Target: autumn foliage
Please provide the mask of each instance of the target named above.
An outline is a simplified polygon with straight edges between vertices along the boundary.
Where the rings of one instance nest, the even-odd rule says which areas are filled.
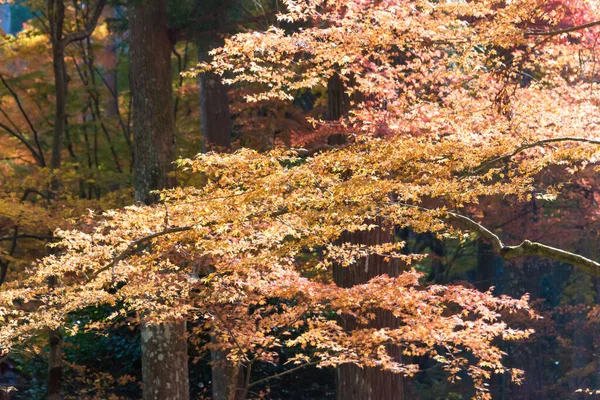
[[[577,244],[564,238],[539,244],[535,233],[571,218],[588,218],[591,226],[597,221],[596,192],[578,213],[550,209],[537,223],[497,230],[485,228],[501,219],[503,210],[541,203],[577,197],[571,185],[594,186],[600,152],[597,71],[594,48],[600,28],[595,25],[579,27],[600,18],[600,10],[594,1],[502,0],[460,2],[408,1],[285,0],[276,25],[264,31],[252,30],[226,37],[224,46],[212,51],[212,60],[185,73],[186,78],[209,71],[219,76],[250,104],[232,107],[270,107],[283,138],[253,150],[239,146],[230,153],[213,152],[176,160],[178,187],[158,192],[159,203],[83,213],[84,208],[107,209],[122,204],[128,193],[114,194],[103,204],[78,202],[61,192],[61,203],[40,195],[35,205],[18,198],[13,183],[0,205],[7,225],[31,230],[35,215],[43,213],[48,237],[54,237],[48,255],[34,262],[23,262],[19,274],[3,284],[0,293],[0,342],[6,354],[47,329],[63,328],[67,335],[104,331],[116,323],[138,325],[142,317],[153,323],[185,318],[193,324],[192,336],[215,335],[219,340],[199,344],[202,348],[225,351],[230,362],[246,367],[245,395],[261,382],[251,379],[252,368],[260,363],[279,364],[282,349],[299,349],[288,362],[292,366],[336,367],[347,362],[413,376],[419,372],[418,359],[429,358],[440,364],[451,381],[467,376],[473,381],[477,398],[491,398],[487,386],[495,374],[508,373],[516,383],[524,379],[521,369],[505,365],[503,342],[530,338],[538,317],[525,295],[516,299],[465,285],[427,282],[423,267],[427,252],[412,252],[398,234],[388,243],[357,245],[339,239],[348,233],[406,229],[444,242],[480,238],[500,257],[511,259],[532,255],[571,264],[590,274],[600,275],[600,263],[569,251]],[[333,76],[344,86],[348,114],[336,121],[316,111],[294,116],[296,122],[280,121],[288,104],[307,90],[323,94]],[[333,266],[349,267],[373,255],[399,263],[403,272],[397,277],[383,275],[349,289],[332,283]],[[16,133],[31,130],[13,95],[3,93],[2,104]],[[114,313],[101,322],[72,322],[68,315],[99,306],[110,306]],[[20,148],[6,155],[27,158],[39,164],[44,152],[34,147],[38,129],[12,139],[32,146],[28,153]],[[242,123],[245,136],[267,123],[252,113]],[[91,189],[100,175],[97,161],[83,170]],[[393,315],[396,325],[376,327],[377,309]],[[57,221],[45,216],[57,207],[69,212]],[[35,126],[43,126],[44,103],[34,112]],[[65,188],[83,181],[62,171]],[[52,177],[41,167],[34,176],[48,185]],[[129,162],[119,165],[116,150],[108,156],[122,173]],[[104,123],[120,130],[121,113]],[[80,93],[100,93],[86,80]],[[356,329],[343,330],[341,319],[353,320]],[[340,144],[326,143],[334,133],[344,136]],[[398,347],[406,357],[403,362],[390,355]],[[122,128],[122,145],[128,145],[128,130]]]

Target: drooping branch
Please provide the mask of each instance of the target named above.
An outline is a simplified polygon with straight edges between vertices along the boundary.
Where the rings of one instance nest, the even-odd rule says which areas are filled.
[[[496,157],[481,164],[472,171],[473,173],[477,173],[485,171],[497,163],[507,161],[518,154],[528,149],[542,146],[553,143],[566,142],[579,142],[597,145],[600,145],[600,140],[596,140],[583,138],[573,137],[562,137],[558,138],[554,138],[541,140],[534,142],[525,144],[519,147],[512,152],[505,155]]]
[[[108,270],[114,267],[118,263],[126,258],[130,255],[135,251],[136,247],[149,241],[156,238],[170,234],[189,231],[195,228],[192,226],[184,226],[182,227],[177,227],[165,229],[165,230],[148,235],[133,241],[128,245],[126,249],[115,257],[106,265],[98,270],[92,277],[96,277],[103,272]]]
[[[577,254],[529,240],[524,240],[521,244],[514,246],[506,246],[499,237],[483,225],[466,216],[453,212],[445,211],[445,218],[456,221],[479,235],[483,238],[490,242],[495,253],[507,260],[512,259],[529,256],[538,256],[547,259],[570,264],[587,272],[596,276],[600,276],[600,263]],[[416,205],[398,202],[399,205],[424,211],[425,212],[433,212],[434,210]]]
[[[596,276],[600,276],[600,263],[577,254],[525,239],[521,244],[514,246],[506,246],[499,237],[481,224],[465,216],[451,212],[446,213],[450,218],[460,222],[473,231],[477,233],[492,244],[494,251],[504,259],[513,259],[528,256],[537,256],[556,261],[570,264],[587,272]]]
[[[600,21],[594,21],[589,23],[577,26],[562,29],[551,31],[530,31],[525,34],[525,36],[550,36],[550,37],[573,32],[581,30],[588,29],[592,27],[600,25]]]

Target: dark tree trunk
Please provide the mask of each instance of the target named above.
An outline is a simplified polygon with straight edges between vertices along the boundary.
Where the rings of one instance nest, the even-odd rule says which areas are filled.
[[[64,49],[62,45],[53,46],[53,69],[55,77],[56,114],[55,115],[52,145],[51,166],[52,169],[59,169],[61,165],[61,154],[65,135],[66,123],[66,107],[68,91],[68,80],[64,58]]]
[[[476,243],[477,259],[475,282],[475,287],[482,292],[486,291],[494,284],[494,253],[491,245],[480,240]]]
[[[219,350],[211,350],[212,388],[212,400],[244,400],[245,386],[243,370],[239,365],[234,365],[231,361],[227,359],[227,353]],[[211,334],[211,343],[218,343],[218,338]]]
[[[105,61],[103,66],[105,70],[104,79],[110,94],[107,98],[105,112],[106,117],[119,116],[117,76],[118,57],[117,48],[117,41],[116,36],[112,35],[108,37],[107,45],[103,48]],[[106,7],[104,14],[107,18],[113,18],[117,17],[114,7]]]
[[[402,375],[371,367],[361,368],[351,363],[337,367],[336,376],[337,400],[404,400],[404,387]],[[383,257],[375,256],[370,256],[348,267],[334,266],[334,281],[338,286],[347,288],[364,283],[379,275],[398,276],[402,270],[398,260],[385,261]],[[333,75],[328,82],[328,118],[332,121],[337,121],[348,113],[350,109],[350,98],[345,92],[344,83],[338,75]],[[381,227],[367,232],[344,233],[339,241],[344,242],[373,245],[394,241],[393,227],[382,227],[383,220],[377,219],[376,223]],[[374,310],[377,319],[373,322],[373,327],[388,327],[398,323],[389,313],[382,310]],[[329,144],[336,145],[344,144],[346,140],[343,133],[339,133],[328,138]],[[345,329],[350,330],[356,328],[354,321],[346,316],[341,316],[340,323]],[[389,348],[390,353],[396,360],[401,361],[401,350],[397,348]],[[360,93],[353,100],[360,101]]]
[[[339,75],[335,74],[328,81],[327,89],[328,97],[328,119],[331,121],[336,121],[347,115],[350,109],[350,99],[345,90],[344,83]]]
[[[327,89],[328,97],[328,112],[327,119],[334,122],[347,115],[350,109],[350,98],[345,92],[345,88],[342,79],[335,73],[328,81]],[[346,139],[344,133],[337,133],[328,137],[328,145],[341,145],[345,143]]]
[[[55,119],[53,129],[52,150],[50,167],[52,171],[60,169],[62,160],[62,148],[66,133],[67,121],[67,104],[69,79],[65,61],[65,48],[70,43],[88,38],[95,28],[100,14],[107,0],[97,0],[94,8],[84,30],[71,33],[65,36],[64,32],[65,6],[63,0],[46,0],[49,33],[52,50],[54,79],[55,83]],[[62,372],[62,335],[59,329],[49,331],[49,370],[47,387],[49,400],[59,400],[61,396]],[[53,177],[51,183],[52,197],[56,196],[60,183],[57,177]],[[49,282],[49,288],[52,289],[56,283],[56,277],[50,277]]]
[[[150,195],[149,191],[171,187],[173,183],[168,175],[172,168],[171,162],[174,158],[174,124],[171,73],[171,55],[172,44],[169,37],[166,15],[167,11],[166,0],[156,0],[152,2],[141,1],[135,2],[130,15],[134,138],[134,184],[136,200],[148,204],[156,201],[156,196]],[[142,345],[143,400],[189,400],[189,382],[187,360],[187,341],[185,335],[185,321],[179,320],[152,325],[143,320],[141,329]]]
[[[66,127],[66,110],[68,91],[68,78],[64,56],[65,46],[63,42],[64,6],[63,0],[48,0],[48,19],[53,60],[53,68],[55,87],[55,117],[53,129],[51,161],[50,166],[51,170],[60,169],[62,160],[61,156]],[[61,400],[62,372],[62,336],[59,330],[49,330],[49,348],[47,394],[47,400]],[[52,177],[51,186],[54,192],[58,191],[60,184],[58,178]],[[51,288],[55,282],[52,277],[48,283]]]
[[[337,368],[336,377],[337,399],[342,400],[401,400],[405,399],[402,375],[370,367],[361,368],[353,364],[346,364]],[[334,281],[338,286],[346,288],[365,283],[377,276],[384,274],[393,277],[398,276],[402,271],[402,266],[398,260],[385,261],[384,257],[371,255],[348,267],[334,266]],[[367,232],[344,233],[339,240],[343,243],[347,243],[373,245],[395,241],[393,227],[383,227],[384,221],[378,218],[375,222],[381,227]],[[396,325],[400,322],[390,314],[387,310],[375,309],[376,318],[369,327],[382,328]],[[357,329],[355,321],[347,316],[341,316],[340,321],[343,328],[349,330]],[[397,347],[387,349],[391,356],[399,362],[402,358],[401,349]]]
[[[61,394],[62,372],[62,336],[59,329],[54,330],[49,330],[49,345],[50,347],[48,365],[48,371],[47,400],[61,400],[62,396]]]
[[[51,162],[50,166],[52,170],[59,169],[61,165],[61,156],[66,126],[66,106],[68,91],[68,80],[66,66],[64,58],[65,46],[63,39],[63,30],[65,9],[63,0],[48,0],[48,21],[50,33],[50,40],[52,48],[54,81],[55,83],[55,117],[53,129],[52,147]],[[53,178],[52,187],[56,190],[58,186],[58,180]]]
[[[229,107],[229,100],[226,87],[222,82],[221,77],[213,73],[208,72],[199,75],[200,95],[200,117],[201,129],[204,141],[203,148],[208,150],[213,149],[222,150],[231,148],[231,121]],[[209,61],[209,57],[208,52],[214,47],[215,43],[205,38],[201,38],[198,42],[198,55],[199,61]]]
[[[199,75],[200,125],[202,136],[202,152],[213,150],[221,151],[230,149],[232,144],[231,131],[231,117],[229,107],[229,99],[226,88],[220,76],[209,72]],[[231,363],[227,358],[227,354],[224,350],[211,349],[212,396],[213,400],[240,400],[244,398],[244,376],[243,369],[238,365]],[[224,44],[222,39],[211,36],[200,35],[196,42],[198,54],[198,61],[203,62],[211,62],[209,51]],[[216,29],[225,25],[225,14],[222,10],[217,13],[214,23]],[[220,340],[216,335],[211,334],[211,341],[214,345]],[[207,6],[203,0],[199,0],[200,9]]]
[[[133,105],[134,145],[135,195],[136,200],[149,204],[156,199],[148,193],[153,190],[171,187],[173,183],[168,175],[172,168],[171,164],[174,159],[174,127],[171,67],[171,52],[172,44],[169,37],[166,16],[166,0],[156,0],[152,2],[141,1],[135,3],[130,16],[131,38],[131,58]]]

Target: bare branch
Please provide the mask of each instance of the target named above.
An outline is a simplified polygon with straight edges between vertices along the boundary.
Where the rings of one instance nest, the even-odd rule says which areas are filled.
[[[285,375],[295,372],[300,369],[310,366],[316,365],[319,363],[315,361],[316,362],[313,362],[302,364],[288,370],[282,372],[278,374],[272,375],[262,379],[260,379],[249,384],[248,387],[251,387],[270,380],[279,378]]]
[[[471,172],[478,173],[486,170],[496,163],[501,162],[507,161],[518,154],[528,149],[541,146],[552,143],[565,142],[580,142],[597,145],[600,145],[600,140],[596,140],[583,138],[573,137],[563,137],[557,138],[546,139],[522,145],[512,152],[508,154],[494,158],[485,162],[476,168]]]
[[[459,221],[472,230],[476,232],[482,237],[491,242],[495,252],[505,259],[511,259],[528,256],[537,256],[556,261],[570,264],[587,272],[596,276],[600,276],[600,263],[577,254],[535,242],[525,240],[520,244],[516,246],[506,246],[498,236],[477,222],[465,216],[451,212],[447,212],[447,215],[453,219]]]
[[[594,21],[589,23],[577,26],[562,29],[553,31],[530,31],[525,34],[525,36],[550,36],[550,37],[573,32],[590,28],[595,26],[600,25],[600,21]]]
[[[18,95],[8,84],[4,78],[0,73],[0,80],[9,92],[17,104],[18,107],[29,126],[34,136],[34,140],[36,144],[38,151],[38,158],[40,162],[40,167],[45,167],[45,162],[41,145],[39,141],[38,133],[25,110],[22,104]]]
[[[0,122],[0,128],[4,129],[4,130],[24,144],[30,152],[39,165],[43,167],[44,165],[43,159],[41,159],[35,148],[21,135],[8,126]]]
[[[62,42],[65,47],[70,43],[86,39],[92,34],[95,29],[97,25],[98,20],[108,0],[98,0],[94,9],[92,15],[90,19],[87,23],[84,29],[79,31],[68,34],[63,38]]]
[[[589,273],[596,276],[600,276],[600,263],[577,254],[528,240],[525,240],[520,244],[516,246],[506,246],[498,236],[481,224],[463,215],[454,212],[444,211],[446,217],[461,223],[469,229],[477,233],[492,244],[493,251],[505,259],[511,259],[528,256],[537,256],[551,260],[568,263]],[[412,204],[402,203],[396,203],[406,207],[413,208],[428,212],[437,211]]]

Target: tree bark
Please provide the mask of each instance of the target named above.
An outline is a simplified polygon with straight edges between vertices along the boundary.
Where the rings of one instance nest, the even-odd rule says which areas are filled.
[[[65,9],[63,0],[48,0],[48,15],[53,61],[53,69],[55,85],[55,117],[53,129],[52,147],[51,162],[50,166],[52,170],[59,169],[61,165],[61,157],[66,125],[66,104],[68,92],[68,80],[66,66],[64,58],[65,45],[63,41],[63,30]],[[53,190],[58,186],[58,182],[55,178],[53,181]]]
[[[345,364],[338,367],[336,373],[337,400],[401,400],[405,399],[403,377],[404,376],[376,368],[368,367],[361,368],[353,364]],[[403,271],[399,260],[393,260],[385,261],[384,257],[371,255],[348,267],[334,266],[334,281],[338,286],[346,288],[365,283],[377,276],[384,274],[393,277],[397,276]],[[365,232],[344,233],[339,240],[343,243],[374,245],[394,241],[394,227],[383,227],[384,221],[379,218],[375,222],[380,228]],[[369,327],[380,328],[398,325],[399,321],[389,312],[379,309],[374,310],[376,318]],[[343,315],[340,319],[341,326],[348,331],[358,328],[354,319]],[[388,349],[391,356],[399,362],[402,358],[401,349],[397,346]]]
[[[201,129],[204,141],[203,148],[209,150],[214,148],[218,150],[229,149],[231,146],[231,120],[229,108],[229,100],[226,87],[222,82],[221,77],[213,73],[209,72],[205,73],[199,75],[200,95],[200,117]],[[198,39],[198,55],[199,61],[209,61],[208,51],[212,49],[213,42],[205,38]]]
[[[153,2],[135,2],[130,18],[131,36],[131,62],[132,74],[134,141],[134,169],[135,173],[134,184],[136,200],[149,204],[157,199],[148,192],[153,190],[172,187],[173,181],[169,176],[174,158],[175,143],[171,73],[171,50],[172,46],[166,21],[166,0],[157,0]]]
[[[48,374],[47,397],[48,400],[61,400],[62,396],[61,392],[62,374],[62,335],[59,329],[54,330],[49,330],[49,345],[50,347],[48,365]]]
[[[404,400],[404,384],[402,375],[369,367],[361,368],[353,364],[345,364],[338,367],[336,371],[337,400]],[[398,276],[401,271],[400,263],[396,260],[385,261],[383,257],[373,255],[362,259],[349,267],[334,266],[333,277],[336,285],[346,288],[365,283],[379,275]],[[348,114],[351,106],[351,99],[345,92],[344,81],[337,75],[333,75],[328,82],[328,120],[337,121]],[[374,222],[381,227],[367,232],[344,233],[340,238],[340,242],[374,245],[394,241],[393,227],[382,227],[384,221],[379,218]],[[399,323],[391,314],[382,310],[374,310],[376,318],[372,325],[379,328],[392,326]],[[328,137],[328,145],[340,145],[346,143],[346,138],[342,132]],[[355,329],[356,325],[353,319],[343,315],[340,319],[341,326],[347,330]],[[401,360],[401,348],[389,348],[389,353],[397,360]],[[352,100],[360,101],[360,93],[356,93]]]
[[[172,44],[169,35],[166,16],[167,12],[167,0],[156,0],[152,2],[142,1],[135,2],[130,17],[134,139],[134,186],[136,200],[148,204],[157,201],[157,195],[151,195],[149,191],[171,187],[174,182],[169,176],[174,158],[174,111],[172,95],[171,56]],[[187,359],[187,344],[184,320],[170,321],[160,324],[149,324],[145,318],[141,325],[142,347],[143,400],[189,400],[189,383]]]
[[[244,375],[242,369],[239,365],[235,365],[227,359],[227,353],[223,351],[211,349],[212,389],[212,400],[244,400]],[[211,334],[211,342],[214,344],[218,343],[218,338],[213,334]]]
[[[189,399],[189,391],[187,355],[186,324],[185,320],[181,320],[159,325],[150,325],[145,322],[142,323],[141,333],[142,359],[143,400],[184,400]]]

